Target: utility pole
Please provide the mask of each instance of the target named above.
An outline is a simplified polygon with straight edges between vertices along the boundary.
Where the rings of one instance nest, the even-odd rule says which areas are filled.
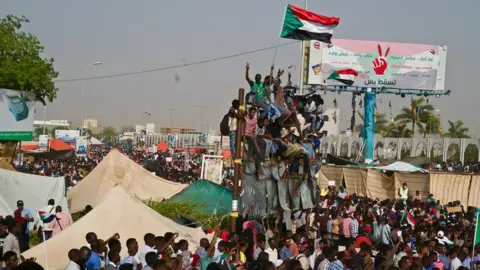
[[[210,106],[208,105],[194,105],[194,107],[200,108],[201,112],[201,123],[200,132],[203,132],[203,116],[204,108],[208,108]]]
[[[239,105],[239,110],[238,114],[240,119],[237,120],[237,126],[235,142],[234,168],[234,179],[232,199],[231,226],[231,231],[236,233],[236,219],[239,215],[238,206],[239,184],[240,177],[242,168],[241,149],[242,136],[242,132],[244,124],[244,114],[245,110],[244,103],[244,89],[240,87],[238,98],[240,106]]]
[[[173,112],[178,110],[178,108],[166,108],[166,111],[167,109],[170,113],[170,129],[174,128],[173,127]]]

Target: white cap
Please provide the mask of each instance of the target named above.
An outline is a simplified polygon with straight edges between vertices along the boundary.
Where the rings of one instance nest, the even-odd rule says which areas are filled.
[[[275,262],[275,266],[276,268],[281,266],[283,264],[283,260],[279,259]]]

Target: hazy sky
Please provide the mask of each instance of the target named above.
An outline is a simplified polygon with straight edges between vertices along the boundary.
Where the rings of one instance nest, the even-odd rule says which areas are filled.
[[[96,61],[103,61],[102,65],[89,68],[87,76],[97,76],[158,68],[230,55],[276,45],[286,3],[303,7],[304,1],[294,0],[257,0],[227,1],[223,0],[145,1],[110,0],[106,1],[85,0],[81,1],[5,1],[0,1],[0,17],[9,14],[24,15],[32,21],[23,29],[36,35],[45,47],[45,56],[53,57],[61,79],[82,78],[85,66]],[[479,18],[480,0],[421,0],[386,1],[378,0],[319,0],[310,2],[310,10],[326,15],[340,17],[341,21],[334,38],[448,45],[448,53],[446,86],[453,91],[451,96],[438,99],[431,97],[430,102],[440,110],[446,127],[446,120],[463,119],[474,134],[480,132],[478,121],[480,90],[475,78],[479,75],[480,43]],[[159,126],[169,126],[170,115],[166,108],[178,108],[174,116],[175,126],[192,127],[192,120],[200,120],[200,110],[192,105],[211,105],[205,110],[204,123],[216,130],[232,99],[237,97],[238,88],[247,87],[244,77],[245,62],[250,61],[252,77],[257,72],[266,74],[273,58],[273,49],[257,53],[200,65],[136,75],[89,81],[85,82],[86,92],[85,115],[95,117],[108,125],[120,126],[120,113],[124,113],[124,124],[140,123],[141,117],[138,109],[152,113],[147,119]],[[82,82],[57,83],[59,89],[58,98],[48,106],[47,119],[65,119],[80,124],[81,114]],[[278,49],[275,65],[284,68],[293,64],[298,67],[293,79],[298,82],[300,62],[300,44],[294,44]],[[389,114],[388,101],[392,101],[394,112],[409,103],[411,99],[394,96],[378,96],[378,110]],[[327,107],[333,106],[333,98],[337,97],[341,113],[351,114],[350,94],[337,95],[329,93],[325,99]],[[36,119],[43,119],[43,114],[37,109]],[[174,82],[177,73],[181,81]]]

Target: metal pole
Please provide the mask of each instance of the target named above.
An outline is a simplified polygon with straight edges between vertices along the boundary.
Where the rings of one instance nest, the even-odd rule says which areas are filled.
[[[300,77],[300,81],[299,90],[300,94],[303,94],[304,83],[304,75],[305,63],[304,59],[305,53],[305,41],[302,41],[301,44],[301,62]],[[305,10],[309,10],[308,9],[309,0],[305,0]]]
[[[46,104],[44,107],[43,127],[43,135],[47,134],[45,133],[46,129]]]
[[[236,219],[239,215],[238,208],[239,183],[241,172],[242,166],[241,153],[242,131],[243,130],[244,118],[243,119],[245,109],[244,106],[244,89],[240,87],[238,98],[240,106],[239,109],[239,113],[240,119],[237,120],[237,126],[235,142],[234,170],[234,181],[233,188],[232,205],[232,209],[231,218],[232,216],[231,231],[236,233]]]
[[[200,108],[201,112],[201,123],[200,132],[203,132],[203,113],[204,108],[208,108],[210,106],[208,105],[194,105],[194,107]]]
[[[173,112],[179,109],[175,108],[166,108],[166,110],[170,111],[170,129],[174,128],[173,127]]]
[[[87,69],[92,66],[102,64],[102,62],[98,62],[98,61],[88,65],[84,70],[84,72],[82,80],[82,92],[81,115],[81,122],[80,135],[81,137],[83,133],[84,123],[84,106],[85,88],[85,81]]]

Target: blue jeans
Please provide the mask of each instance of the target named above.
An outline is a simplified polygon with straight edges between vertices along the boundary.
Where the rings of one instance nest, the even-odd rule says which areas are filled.
[[[271,120],[271,122],[275,122],[277,119],[281,117],[281,112],[276,105],[272,104],[269,104],[268,107],[269,107],[268,116],[269,120]]]
[[[269,112],[269,107],[266,103],[262,101],[256,100],[256,101],[255,105],[261,108],[262,112],[259,117],[259,119],[265,119],[267,116]]]
[[[230,141],[230,149],[232,157],[233,158],[235,154],[235,146],[236,134],[236,130],[231,130],[229,135]]]

